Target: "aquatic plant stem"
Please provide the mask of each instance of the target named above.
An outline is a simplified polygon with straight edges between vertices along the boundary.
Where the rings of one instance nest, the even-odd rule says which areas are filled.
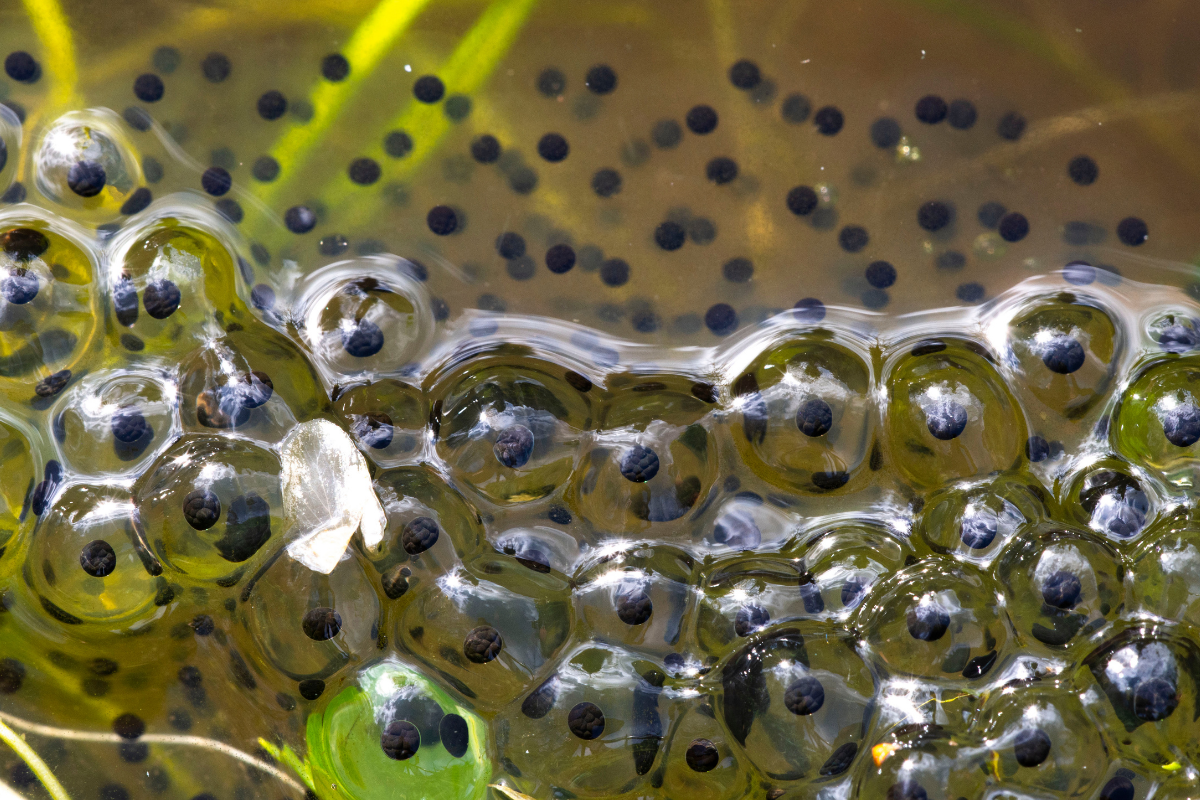
[[[1078,46],[1038,30],[1009,15],[989,11],[985,6],[975,3],[963,3],[958,0],[908,0],[913,4],[939,14],[953,17],[1000,40],[1021,48],[1063,70],[1097,98],[1108,103],[1128,102],[1136,98],[1126,83],[1108,75]],[[1139,118],[1137,122],[1155,142],[1173,157],[1193,176],[1200,176],[1200,156],[1180,132],[1153,118]]]
[[[437,72],[449,90],[455,93],[472,94],[481,88],[510,48],[538,0],[493,0]],[[393,121],[389,128],[416,131],[412,152],[386,175],[390,179],[400,179],[413,175],[435,151],[451,124],[440,104],[424,104],[410,98],[405,109]],[[372,219],[380,204],[375,193],[366,195],[343,173],[319,195],[329,208],[339,208],[344,218],[359,221]],[[369,155],[379,160],[385,159],[381,142],[377,141]]]
[[[70,24],[57,0],[22,0],[35,34],[42,46],[42,62],[48,74],[50,87],[46,100],[25,118],[24,127],[30,131],[36,129],[39,118],[49,110],[57,114],[60,109],[70,108],[75,102],[78,74],[74,45]],[[26,170],[30,159],[22,159],[16,175],[20,181],[26,180]]]
[[[264,772],[300,791],[304,791],[306,787],[276,766],[219,741],[199,736],[175,734],[143,734],[138,740],[145,743],[200,748],[220,753]],[[55,727],[26,721],[0,711],[0,737],[24,758],[26,754],[4,735],[3,731],[14,737],[33,759],[44,768],[50,780],[54,779],[48,768],[8,725],[27,730],[42,736],[67,740],[120,744],[128,741],[113,733],[82,731]],[[48,789],[55,800],[72,800],[59,786],[62,795],[56,795],[33,763],[29,765]]]
[[[23,738],[2,721],[0,721],[0,739],[15,751],[41,783],[53,800],[71,800],[69,795],[46,764],[26,742]]]
[[[49,76],[51,87],[47,100],[52,107],[69,105],[74,97],[78,78],[75,52],[70,24],[57,0],[22,0],[35,33],[43,48],[43,65]]]
[[[728,0],[708,0],[707,4],[717,63],[730,66],[737,61],[740,47],[736,18]],[[743,205],[741,226],[754,255],[764,254],[770,252],[774,231],[773,217],[761,195]],[[757,154],[769,152],[769,146],[763,141],[761,125],[748,124],[748,115],[738,113],[731,115],[735,142],[734,149],[745,159],[754,159]]]
[[[260,199],[267,204],[285,191],[295,179],[303,175],[303,167],[322,143],[343,109],[355,96],[367,78],[373,74],[380,60],[388,53],[396,39],[408,28],[429,0],[381,0],[372,12],[359,24],[342,52],[351,65],[351,73],[341,82],[319,81],[308,96],[314,112],[312,119],[306,123],[293,125],[275,144],[268,153],[282,166],[282,175],[275,182],[263,185],[257,192]]]

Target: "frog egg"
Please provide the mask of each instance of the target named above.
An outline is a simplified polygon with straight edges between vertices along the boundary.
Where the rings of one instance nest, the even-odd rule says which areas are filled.
[[[176,440],[135,484],[134,497],[153,552],[173,571],[193,581],[225,587],[236,585],[243,577],[249,575],[280,545],[283,528],[278,456],[247,441],[212,435],[187,434]]]
[[[1023,473],[1005,473],[996,478],[965,485],[952,485],[932,493],[926,501],[917,532],[920,538],[931,550],[979,565],[988,565],[1003,548],[1027,526],[1049,519],[1055,505],[1052,496],[1033,477]]]
[[[1032,647],[1033,640],[1058,653],[1083,646],[1091,635],[1116,620],[1125,602],[1124,580],[1126,569],[1123,560],[1110,544],[1094,534],[1048,523],[1028,531],[1005,550],[995,565],[996,583],[1003,588],[1013,624]]]
[[[662,785],[665,797],[707,797],[732,800],[748,796],[753,777],[748,754],[740,748],[722,721],[713,717],[711,699],[703,694],[680,692],[671,703],[663,702],[664,717],[673,723],[669,739],[670,745],[662,755]]]
[[[797,545],[786,548],[782,554],[793,559],[797,571],[804,585],[815,587],[804,592],[812,609],[809,613],[841,619],[850,617],[878,592],[880,583],[915,558],[908,540],[902,539],[881,526],[872,523],[848,520],[817,529]]]
[[[721,690],[716,704],[731,735],[742,746],[754,766],[789,788],[818,784],[849,773],[855,764],[870,758],[864,740],[868,733],[876,682],[869,666],[857,655],[855,637],[836,627],[805,622],[748,643],[728,658],[720,670]]]
[[[1081,470],[1066,484],[1069,488],[1063,508],[1078,522],[1116,541],[1125,541],[1135,538],[1155,517],[1160,506],[1163,493],[1143,471],[1117,458],[1108,458],[1090,464]]]
[[[385,576],[394,568],[407,567],[412,573],[408,583],[414,585],[435,580],[468,559],[485,552],[482,523],[477,513],[458,492],[434,472],[423,467],[402,467],[382,472],[373,485],[385,512],[386,522],[384,537],[377,551],[366,554],[379,574]]]
[[[993,365],[995,360],[983,346],[970,341],[943,338],[923,340],[899,349],[890,360],[887,378],[889,404],[885,424],[886,462],[895,465],[902,477],[917,487],[930,488],[953,481],[978,477],[1015,464],[1027,439],[1023,414]]]
[[[591,398],[561,377],[566,371],[551,364],[532,362],[498,364],[494,358],[461,364],[455,374],[462,376],[434,394],[438,416],[437,449],[456,477],[496,503],[514,504],[537,500],[555,491],[571,477],[577,463],[582,433],[589,425],[593,415]]]
[[[1200,393],[1194,387],[1200,376],[1200,360],[1195,357],[1169,358],[1152,363],[1141,370],[1122,394],[1111,431],[1111,438],[1115,450],[1142,466],[1156,471],[1167,480],[1185,488],[1193,487],[1195,480],[1193,473],[1200,447]]]
[[[256,324],[257,329],[247,336],[234,335],[208,341],[180,362],[181,416],[184,430],[198,432],[235,431],[242,436],[268,443],[280,442],[296,424],[298,416],[312,409],[314,395],[304,391],[316,392],[316,381],[295,346],[282,335]]]
[[[994,772],[1003,775],[1006,786],[1033,793],[1060,794],[1071,796],[1091,796],[1100,786],[1109,764],[1107,745],[1069,681],[1060,679],[1042,683],[1013,681],[1005,686],[1003,691],[993,692],[979,710],[975,726],[986,747],[995,755]]]
[[[168,377],[153,369],[125,369],[89,373],[64,393],[52,410],[53,430],[62,460],[75,473],[94,476],[125,476],[138,472],[179,433],[176,418],[177,387]]]
[[[1135,606],[1162,619],[1175,620],[1195,626],[1200,624],[1200,541],[1195,534],[1200,527],[1195,507],[1180,506],[1162,517],[1150,527],[1138,542],[1131,572],[1131,592]]]
[[[1163,352],[1183,355],[1195,349],[1200,343],[1200,325],[1196,318],[1185,312],[1176,311],[1157,315],[1146,323],[1146,334]]]
[[[353,797],[369,797],[384,786],[407,795],[433,797],[476,798],[486,793],[490,768],[487,751],[488,725],[415,666],[392,655],[355,673],[343,692],[329,692],[309,721],[310,758],[316,783],[333,786]],[[399,731],[416,734],[415,749],[398,750],[393,744]]]
[[[883,668],[894,673],[931,680],[974,681],[982,679],[1007,658],[1011,640],[1007,621],[985,577],[970,566],[932,561],[905,569],[887,581],[886,591],[872,597],[870,608],[864,609],[866,638],[871,658]]]
[[[1198,757],[1200,750],[1191,732],[1200,676],[1195,665],[1200,664],[1200,647],[1188,636],[1167,626],[1142,623],[1127,627],[1104,641],[1083,660],[1075,674],[1075,680],[1080,696],[1092,701],[1088,708],[1096,723],[1116,745],[1116,754],[1136,763],[1159,764]]]
[[[777,625],[790,624],[798,620],[824,616],[825,608],[819,585],[809,573],[800,573],[800,560],[779,556],[748,555],[719,560],[706,570],[704,590],[697,613],[697,639],[705,653],[721,658],[759,632]]]
[[[745,462],[757,475],[782,487],[812,493],[833,491],[847,485],[853,476],[861,474],[873,436],[875,415],[871,401],[872,374],[863,357],[848,346],[821,333],[782,344],[762,354],[731,386],[734,407],[740,411],[740,425],[735,424],[733,437]]]
[[[186,207],[165,207],[162,212],[174,214],[157,218],[122,232],[113,242],[106,279],[110,308],[109,325],[111,346],[138,352],[148,347],[157,352],[185,352],[193,348],[197,340],[206,340],[222,330],[214,324],[242,319],[242,326],[250,319],[236,292],[238,273],[232,252],[223,239],[222,228]]]
[[[567,590],[571,585],[569,576],[573,573],[581,552],[580,542],[569,533],[547,525],[521,527],[508,527],[490,532],[488,538],[494,548],[505,556],[510,557],[524,567],[540,574],[553,576],[563,590]]]
[[[80,230],[56,218],[32,213],[23,207],[0,215],[0,378],[28,381],[33,377],[41,378],[63,370],[79,369],[78,360],[96,344],[101,328],[99,273],[97,255]]]
[[[576,575],[575,605],[580,631],[587,631],[599,641],[618,644],[630,651],[644,653],[661,658],[675,651],[684,643],[694,615],[694,603],[691,585],[696,564],[695,559],[679,549],[667,546],[625,545],[612,543],[598,548],[582,563]]]
[[[1089,418],[1099,409],[1114,384],[1117,368],[1123,348],[1123,335],[1110,315],[1097,302],[1082,294],[1063,292],[1052,296],[1032,299],[1019,309],[1008,327],[1008,352],[1006,360],[1010,375],[1010,384],[1021,397],[1031,415],[1038,416],[1043,409],[1073,423]]]
[[[141,171],[135,148],[126,137],[119,116],[107,109],[90,109],[67,113],[58,119],[46,130],[37,146],[34,156],[35,181],[38,189],[44,196],[73,213],[97,221],[103,221],[117,217],[122,205],[141,183]]]
[[[137,509],[128,493],[117,487],[77,484],[61,491],[40,519],[32,535],[23,570],[24,586],[48,617],[66,626],[96,625],[108,631],[135,630],[145,625],[173,600],[176,593],[162,576],[163,568],[150,550],[135,519]]]
[[[709,494],[716,476],[717,444],[709,426],[713,424],[709,405],[692,394],[691,381],[666,375],[650,379],[647,375],[619,376],[611,382],[614,395],[604,410],[600,426],[580,468],[576,470],[572,491],[578,499],[580,510],[593,524],[617,533],[635,533],[657,528],[682,528],[682,519]],[[660,539],[668,534],[666,530],[658,532]]]
[[[242,626],[238,633],[249,637],[246,649],[260,654],[279,671],[296,681],[326,680],[344,668],[359,662],[373,652],[380,622],[379,600],[366,573],[357,559],[349,551],[328,575],[315,572],[281,551],[245,582],[239,596],[238,616]]]
[[[795,534],[794,518],[787,512],[754,491],[744,490],[727,496],[718,502],[707,503],[697,516],[709,520],[703,524],[703,540],[696,544],[718,557],[728,557],[731,553],[767,552],[777,550]]]
[[[297,289],[293,312],[299,337],[327,381],[333,383],[347,376],[367,376],[396,372],[422,355],[433,328],[433,315],[424,285],[413,277],[409,262],[391,257],[372,256],[334,263],[312,272]]]
[[[594,798],[622,796],[661,780],[664,746],[671,719],[699,699],[694,692],[686,699],[664,689],[665,674],[655,664],[618,647],[594,641],[564,654],[552,671],[543,673],[530,683],[529,688],[498,713],[494,726],[496,747],[502,763],[511,764],[510,774],[522,774],[521,789],[536,792],[551,785],[569,786],[576,796]]]
[[[417,389],[395,380],[385,379],[352,388],[340,395],[335,404],[336,412],[362,452],[378,466],[388,468],[411,462],[424,452],[425,428],[429,418],[428,398]]]
[[[510,703],[530,687],[533,676],[551,661],[572,632],[571,607],[561,589],[561,581],[517,563],[485,557],[453,569],[426,584],[395,619],[394,636],[404,649],[443,677],[478,708],[495,711]]]

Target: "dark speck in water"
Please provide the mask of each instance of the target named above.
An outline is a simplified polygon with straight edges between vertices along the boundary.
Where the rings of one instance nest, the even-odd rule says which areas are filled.
[[[426,75],[418,78],[413,84],[413,95],[419,102],[430,104],[441,100],[445,92],[445,87],[441,79],[433,75]]]
[[[324,57],[321,64],[321,74],[327,80],[333,82],[338,82],[342,81],[350,75],[350,63],[344,56],[339,53],[333,53]]]

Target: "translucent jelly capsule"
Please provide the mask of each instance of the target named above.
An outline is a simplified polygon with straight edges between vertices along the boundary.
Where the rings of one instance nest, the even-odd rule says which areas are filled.
[[[70,112],[60,117],[43,133],[34,153],[35,183],[42,195],[76,215],[81,215],[100,221],[117,217],[123,204],[141,183],[142,175],[135,149],[126,136],[120,118],[107,108]]]
[[[800,619],[824,616],[825,608],[820,586],[811,574],[801,572],[800,560],[778,556],[748,555],[720,560],[707,569],[703,594],[698,611],[696,637],[706,655],[723,658],[732,650],[740,647],[757,634]]]
[[[1100,644],[1079,666],[1075,679],[1081,697],[1098,725],[1115,744],[1116,753],[1137,763],[1162,764],[1185,762],[1196,758],[1200,750],[1194,735],[1194,712],[1200,676],[1200,647],[1183,631],[1164,626],[1143,624],[1128,627]]]
[[[488,757],[490,738],[487,724],[415,666],[391,656],[358,672],[338,694],[331,693],[307,720],[307,751],[314,778],[319,785],[336,786],[351,797],[370,797],[382,787],[412,797],[451,797],[466,800],[484,800],[493,771]]]
[[[163,613],[177,594],[163,576],[163,567],[149,549],[139,525],[135,524],[136,507],[127,492],[115,487],[75,484],[59,493],[50,508],[43,513],[31,537],[22,572],[25,589],[32,595],[30,606],[41,610],[45,618],[67,626],[95,625],[106,631],[136,630]]]
[[[1043,409],[1070,421],[1081,421],[1099,408],[1113,386],[1120,355],[1123,348],[1123,337],[1110,315],[1094,301],[1084,295],[1063,292],[1052,296],[1037,298],[1027,302],[1009,323],[1007,360],[1012,374],[1012,382],[1031,415],[1038,416]]]
[[[708,800],[733,800],[747,796],[755,776],[746,752],[737,746],[726,726],[712,716],[711,699],[686,691],[680,693],[666,717],[673,722],[668,745],[662,756],[662,788],[665,796],[704,798]],[[651,786],[656,781],[652,773]]]
[[[241,584],[237,613],[243,628],[237,633],[246,642],[245,649],[258,654],[280,672],[295,681],[324,680],[346,667],[373,655],[380,625],[380,603],[371,582],[359,561],[348,553],[328,575],[311,570],[282,551],[276,551],[276,557],[268,560]]]
[[[417,389],[395,380],[385,379],[352,388],[340,395],[335,404],[336,412],[364,454],[373,462],[382,467],[390,467],[412,462],[424,452],[426,434],[425,430],[429,417],[429,403],[425,395]]]
[[[670,377],[623,376],[613,382],[614,396],[604,411],[603,419],[592,446],[576,473],[572,490],[582,513],[594,524],[618,533],[644,531],[657,524],[680,520],[707,497],[716,474],[717,444],[709,428],[712,423],[708,404],[691,393],[691,381]]]
[[[778,550],[795,532],[795,518],[757,493],[748,489],[725,497],[720,502],[704,503],[707,508],[702,511],[707,521],[704,525],[703,547],[718,557],[724,557],[737,552],[766,552]]]
[[[7,414],[0,414],[0,456],[5,466],[5,480],[0,483],[0,575],[10,575],[16,570],[22,549],[35,522],[49,504],[62,481],[62,466],[56,461],[44,460],[31,443],[43,444],[33,430]]]
[[[1053,497],[1034,477],[1022,473],[1004,473],[998,477],[965,485],[953,485],[931,493],[925,504],[916,533],[931,550],[981,565],[989,564],[1003,548],[1027,526],[1049,519],[1055,506]]]
[[[783,487],[806,492],[829,492],[843,487],[863,471],[873,437],[875,416],[871,397],[872,373],[863,356],[825,334],[818,333],[776,346],[759,356],[730,386],[734,408],[738,410],[740,424],[735,423],[733,437],[746,465],[761,477]]]
[[[783,554],[793,559],[803,585],[814,587],[804,590],[804,596],[816,615],[823,613],[838,619],[846,619],[858,609],[872,596],[880,582],[899,570],[915,556],[908,541],[871,522],[847,521],[819,528],[803,538],[801,542],[784,549]]]
[[[129,352],[182,353],[192,350],[197,343],[221,334],[222,326],[240,318],[243,325],[251,319],[237,293],[238,273],[231,250],[218,235],[224,225],[185,205],[164,209],[174,215],[155,218],[145,225],[129,228],[114,238],[106,279],[110,310],[109,327],[111,344]]]
[[[85,242],[81,231],[57,219],[30,215],[23,206],[22,213],[13,211],[0,215],[0,377],[19,380],[23,385],[20,399],[28,399],[26,385],[65,369],[79,371],[81,357],[91,352],[102,328],[97,280],[98,268],[95,254]]]
[[[10,107],[4,105],[0,110],[0,193],[6,192],[12,183],[18,171],[18,167],[22,157],[21,147],[22,141],[22,122]]]
[[[1068,485],[1069,490],[1064,502],[1065,510],[1076,520],[1101,534],[1118,541],[1128,540],[1138,535],[1155,517],[1160,501],[1160,494],[1149,477],[1132,465],[1114,457],[1091,463],[1075,475]]]
[[[938,725],[903,725],[889,732],[870,747],[870,759],[855,776],[852,796],[888,798],[892,800],[921,800],[934,797],[983,797],[987,786],[988,752],[979,747],[974,739]]]
[[[402,563],[412,568],[414,581],[431,580],[445,573],[460,563],[485,551],[481,518],[462,496],[432,471],[418,467],[405,467],[382,472],[373,485],[385,511],[386,528],[383,542],[377,552],[367,554],[381,575]]]
[[[456,378],[433,391],[438,412],[437,449],[456,477],[497,503],[524,503],[551,495],[570,478],[578,462],[582,433],[590,426],[594,414],[591,395],[580,391],[564,378],[566,370],[544,362],[490,357],[457,365]]]
[[[63,463],[76,473],[94,476],[128,475],[139,471],[179,433],[176,415],[177,388],[168,376],[149,368],[95,372],[84,376],[63,393],[52,409],[52,428]]]
[[[1135,606],[1165,620],[1200,625],[1200,520],[1194,507],[1180,506],[1158,520],[1139,541],[1130,573],[1132,578],[1131,593]]]
[[[572,628],[571,608],[559,580],[513,562],[486,556],[451,570],[423,586],[395,618],[394,635],[403,648],[452,685],[477,708],[495,711],[512,701],[530,687],[533,677],[568,639]]]
[[[524,567],[539,573],[554,575],[566,590],[570,584],[570,579],[581,555],[581,543],[569,533],[549,525],[532,525],[528,526],[508,527],[501,530],[494,530],[489,533],[489,540],[497,551],[511,558]]]
[[[865,743],[869,738],[876,684],[872,671],[856,653],[855,638],[846,631],[832,626],[803,623],[746,644],[720,667],[721,691],[717,706],[727,729],[761,773],[771,776],[775,786],[788,789],[827,782],[839,776],[851,774],[852,767],[871,758]]]
[[[1005,610],[997,605],[996,596],[986,576],[967,565],[957,565],[935,561],[904,569],[887,582],[886,590],[872,597],[869,609],[864,610],[864,625],[870,656],[883,668],[897,674],[936,680],[973,681],[983,679],[1008,657],[1011,640]]]
[[[669,678],[655,663],[639,659],[621,648],[595,644],[584,644],[567,653],[552,670],[543,670],[530,684],[527,691],[513,700],[497,716],[493,727],[498,757],[516,788],[533,796],[544,796],[552,786],[565,788],[578,797],[607,798],[662,785],[667,736],[673,716],[682,713],[687,703],[682,693],[663,686]],[[699,698],[693,690],[689,697]]]
[[[331,384],[346,376],[362,376],[396,372],[423,355],[428,338],[433,329],[433,315],[424,285],[414,278],[408,262],[393,257],[372,256],[334,263],[309,274],[297,288],[292,311],[298,334],[326,381]]]
[[[1161,474],[1166,480],[1184,487],[1193,487],[1196,483],[1194,472],[1200,449],[1200,390],[1195,387],[1200,378],[1200,358],[1186,357],[1161,360],[1142,369],[1124,391],[1110,431],[1113,448],[1136,463]]]
[[[1028,530],[1010,544],[995,564],[996,583],[1002,588],[1012,624],[1028,639],[1027,646],[1036,647],[1033,642],[1059,652],[1079,645],[1120,615],[1125,601],[1124,581],[1126,570],[1123,559],[1110,544],[1094,534],[1050,522]]]
[[[184,357],[180,364],[181,419],[185,430],[196,432],[234,431],[243,436],[270,443],[281,441],[301,417],[315,410],[314,395],[317,390],[315,377],[294,345],[279,334],[256,324],[260,338],[254,343],[255,336],[214,338]]]
[[[586,631],[598,641],[621,646],[630,651],[644,653],[661,658],[685,645],[695,612],[695,600],[692,588],[696,559],[679,549],[663,545],[656,546],[614,542],[596,548],[581,565],[575,580],[577,586],[573,598],[580,632]]]
[[[888,404],[885,426],[886,462],[894,465],[902,478],[918,487],[935,487],[953,480],[968,479],[1009,467],[1016,462],[1027,439],[1023,414],[995,369],[990,355],[982,346],[966,341],[943,338],[918,341],[892,356],[887,372]]]
[[[232,587],[254,572],[282,544],[283,526],[279,459],[274,453],[242,439],[193,434],[180,437],[135,484],[134,497],[151,550],[173,571],[194,581]]]
[[[989,773],[1009,789],[1063,796],[1090,796],[1101,787],[1109,765],[1107,742],[1093,724],[1069,679],[1012,682],[993,692],[979,710],[975,731],[982,740],[982,746],[992,754]]]
[[[1146,332],[1150,339],[1164,352],[1182,355],[1196,348],[1200,343],[1200,332],[1197,319],[1184,312],[1170,312],[1156,316],[1147,323]]]

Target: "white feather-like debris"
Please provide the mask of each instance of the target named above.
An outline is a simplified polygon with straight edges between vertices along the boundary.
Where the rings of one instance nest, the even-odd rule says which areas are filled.
[[[382,541],[386,520],[383,508],[374,491],[365,459],[348,435],[331,421],[318,419],[296,425],[281,443],[283,511],[289,542],[287,549],[288,555],[308,568],[328,575],[342,558],[355,531],[361,530],[364,544],[373,551]]]

